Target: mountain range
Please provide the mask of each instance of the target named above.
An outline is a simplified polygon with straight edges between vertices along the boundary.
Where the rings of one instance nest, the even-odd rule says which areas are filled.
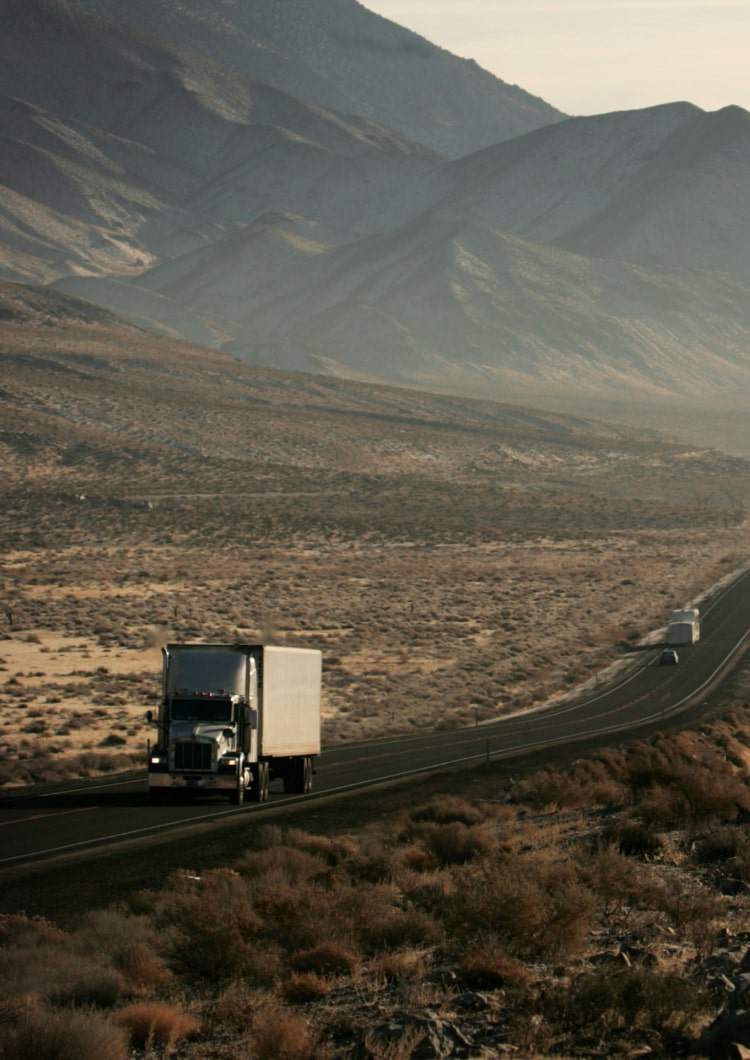
[[[54,285],[168,334],[215,346],[257,363],[500,396],[572,393],[722,399],[750,390],[750,114],[736,106],[709,114],[688,103],[575,119],[372,13],[353,0],[254,0],[252,5],[233,0],[135,0],[126,7],[109,0],[0,0],[4,29],[0,42],[0,278]]]

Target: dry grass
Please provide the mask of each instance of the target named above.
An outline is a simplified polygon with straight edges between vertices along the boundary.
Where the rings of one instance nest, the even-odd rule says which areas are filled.
[[[18,1021],[0,1022],[0,1055],[11,1060],[102,1060],[128,1060],[129,1053],[124,1032],[102,1016],[94,1012],[54,1010],[39,1006],[28,1009]]]
[[[317,1049],[316,1035],[307,1020],[284,1007],[274,1006],[262,1010],[253,1020],[251,1034],[254,1056],[259,1060],[315,1060]]]
[[[318,1001],[325,997],[330,993],[332,986],[331,981],[313,972],[294,973],[281,984],[281,992],[284,999],[291,1003],[304,1003]]]
[[[200,1028],[200,1022],[189,1014],[168,1004],[155,1002],[145,1002],[131,1005],[116,1012],[113,1017],[114,1022],[126,1030],[132,1044],[139,1048],[145,1048],[155,1044],[171,1049],[180,1041],[195,1034]]]

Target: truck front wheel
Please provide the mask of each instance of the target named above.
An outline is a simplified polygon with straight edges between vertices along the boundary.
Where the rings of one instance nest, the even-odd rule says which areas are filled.
[[[244,802],[245,794],[245,777],[243,772],[241,771],[238,776],[236,786],[230,797],[233,805],[242,806]]]
[[[269,794],[269,766],[268,762],[258,762],[251,767],[252,773],[252,785],[250,791],[250,796],[253,802],[264,802],[268,800]]]

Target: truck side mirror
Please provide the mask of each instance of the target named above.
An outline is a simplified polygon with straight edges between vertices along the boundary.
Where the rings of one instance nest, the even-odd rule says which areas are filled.
[[[153,712],[149,709],[146,713],[145,718],[146,722],[150,724],[154,723],[154,719]]]
[[[243,709],[244,717],[243,719],[246,727],[252,730],[257,729],[258,715],[255,709],[246,705]]]

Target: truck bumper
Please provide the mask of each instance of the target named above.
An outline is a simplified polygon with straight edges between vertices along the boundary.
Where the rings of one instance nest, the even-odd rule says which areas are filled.
[[[201,774],[197,775],[160,773],[150,773],[148,780],[149,788],[155,788],[171,790],[210,790],[233,791],[237,788],[237,776],[233,774]]]

